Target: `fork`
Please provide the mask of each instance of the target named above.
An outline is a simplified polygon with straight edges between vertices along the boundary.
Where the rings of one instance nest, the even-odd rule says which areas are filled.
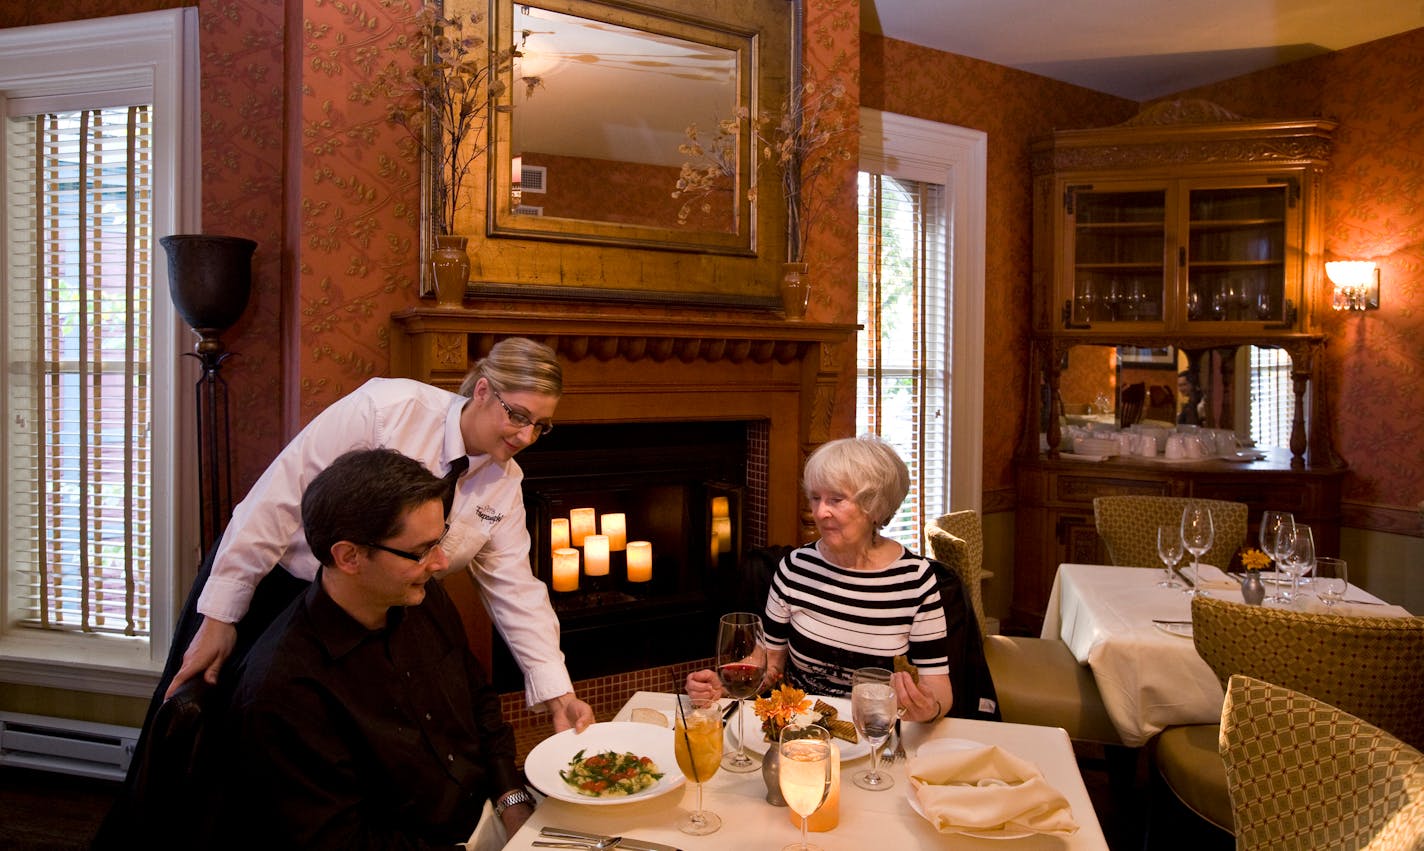
[[[907,754],[904,748],[901,733],[901,721],[897,717],[891,739],[893,743],[893,749],[887,745],[886,752],[882,752],[881,761],[885,766],[892,765],[897,761],[907,759]]]

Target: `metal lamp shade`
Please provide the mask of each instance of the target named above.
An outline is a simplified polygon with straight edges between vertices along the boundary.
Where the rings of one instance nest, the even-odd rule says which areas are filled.
[[[215,337],[238,321],[247,306],[251,288],[251,260],[257,244],[253,241],[239,237],[199,235],[169,235],[159,240],[167,253],[169,265],[169,290],[173,303],[185,322],[204,338]]]

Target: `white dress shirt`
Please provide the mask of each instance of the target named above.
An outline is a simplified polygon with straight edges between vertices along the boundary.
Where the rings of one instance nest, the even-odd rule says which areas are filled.
[[[454,459],[465,453],[458,417],[467,398],[417,381],[379,378],[370,380],[317,415],[280,453],[234,510],[219,546],[209,579],[198,601],[200,614],[234,624],[247,610],[257,584],[279,562],[293,575],[311,581],[319,567],[308,546],[300,517],[301,496],[307,484],[340,455],[356,449],[391,448],[417,460],[442,477]],[[469,565],[487,609],[525,676],[526,696],[530,706],[573,690],[559,645],[560,628],[544,584],[533,576],[529,563],[530,541],[526,526],[521,487],[523,473],[513,459],[502,465],[486,455],[475,455],[458,483],[449,518],[450,529],[442,545],[456,569]]]

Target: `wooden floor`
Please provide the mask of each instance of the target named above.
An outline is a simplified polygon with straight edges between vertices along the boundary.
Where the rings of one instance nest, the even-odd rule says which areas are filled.
[[[74,851],[86,849],[117,794],[119,784],[50,773],[0,767],[0,849],[7,851]],[[1149,848],[1233,849],[1234,845],[1229,835],[1194,823],[1190,814],[1168,812],[1166,822],[1153,831],[1155,841],[1144,843],[1147,793],[1145,771],[1140,769],[1129,792],[1114,794],[1102,761],[1092,754],[1079,755],[1085,783],[1112,851],[1142,851]]]

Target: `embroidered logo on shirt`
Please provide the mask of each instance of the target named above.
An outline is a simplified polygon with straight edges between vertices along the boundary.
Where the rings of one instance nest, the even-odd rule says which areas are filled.
[[[486,523],[492,525],[502,521],[504,515],[496,512],[492,507],[481,505],[476,508],[476,514]]]

